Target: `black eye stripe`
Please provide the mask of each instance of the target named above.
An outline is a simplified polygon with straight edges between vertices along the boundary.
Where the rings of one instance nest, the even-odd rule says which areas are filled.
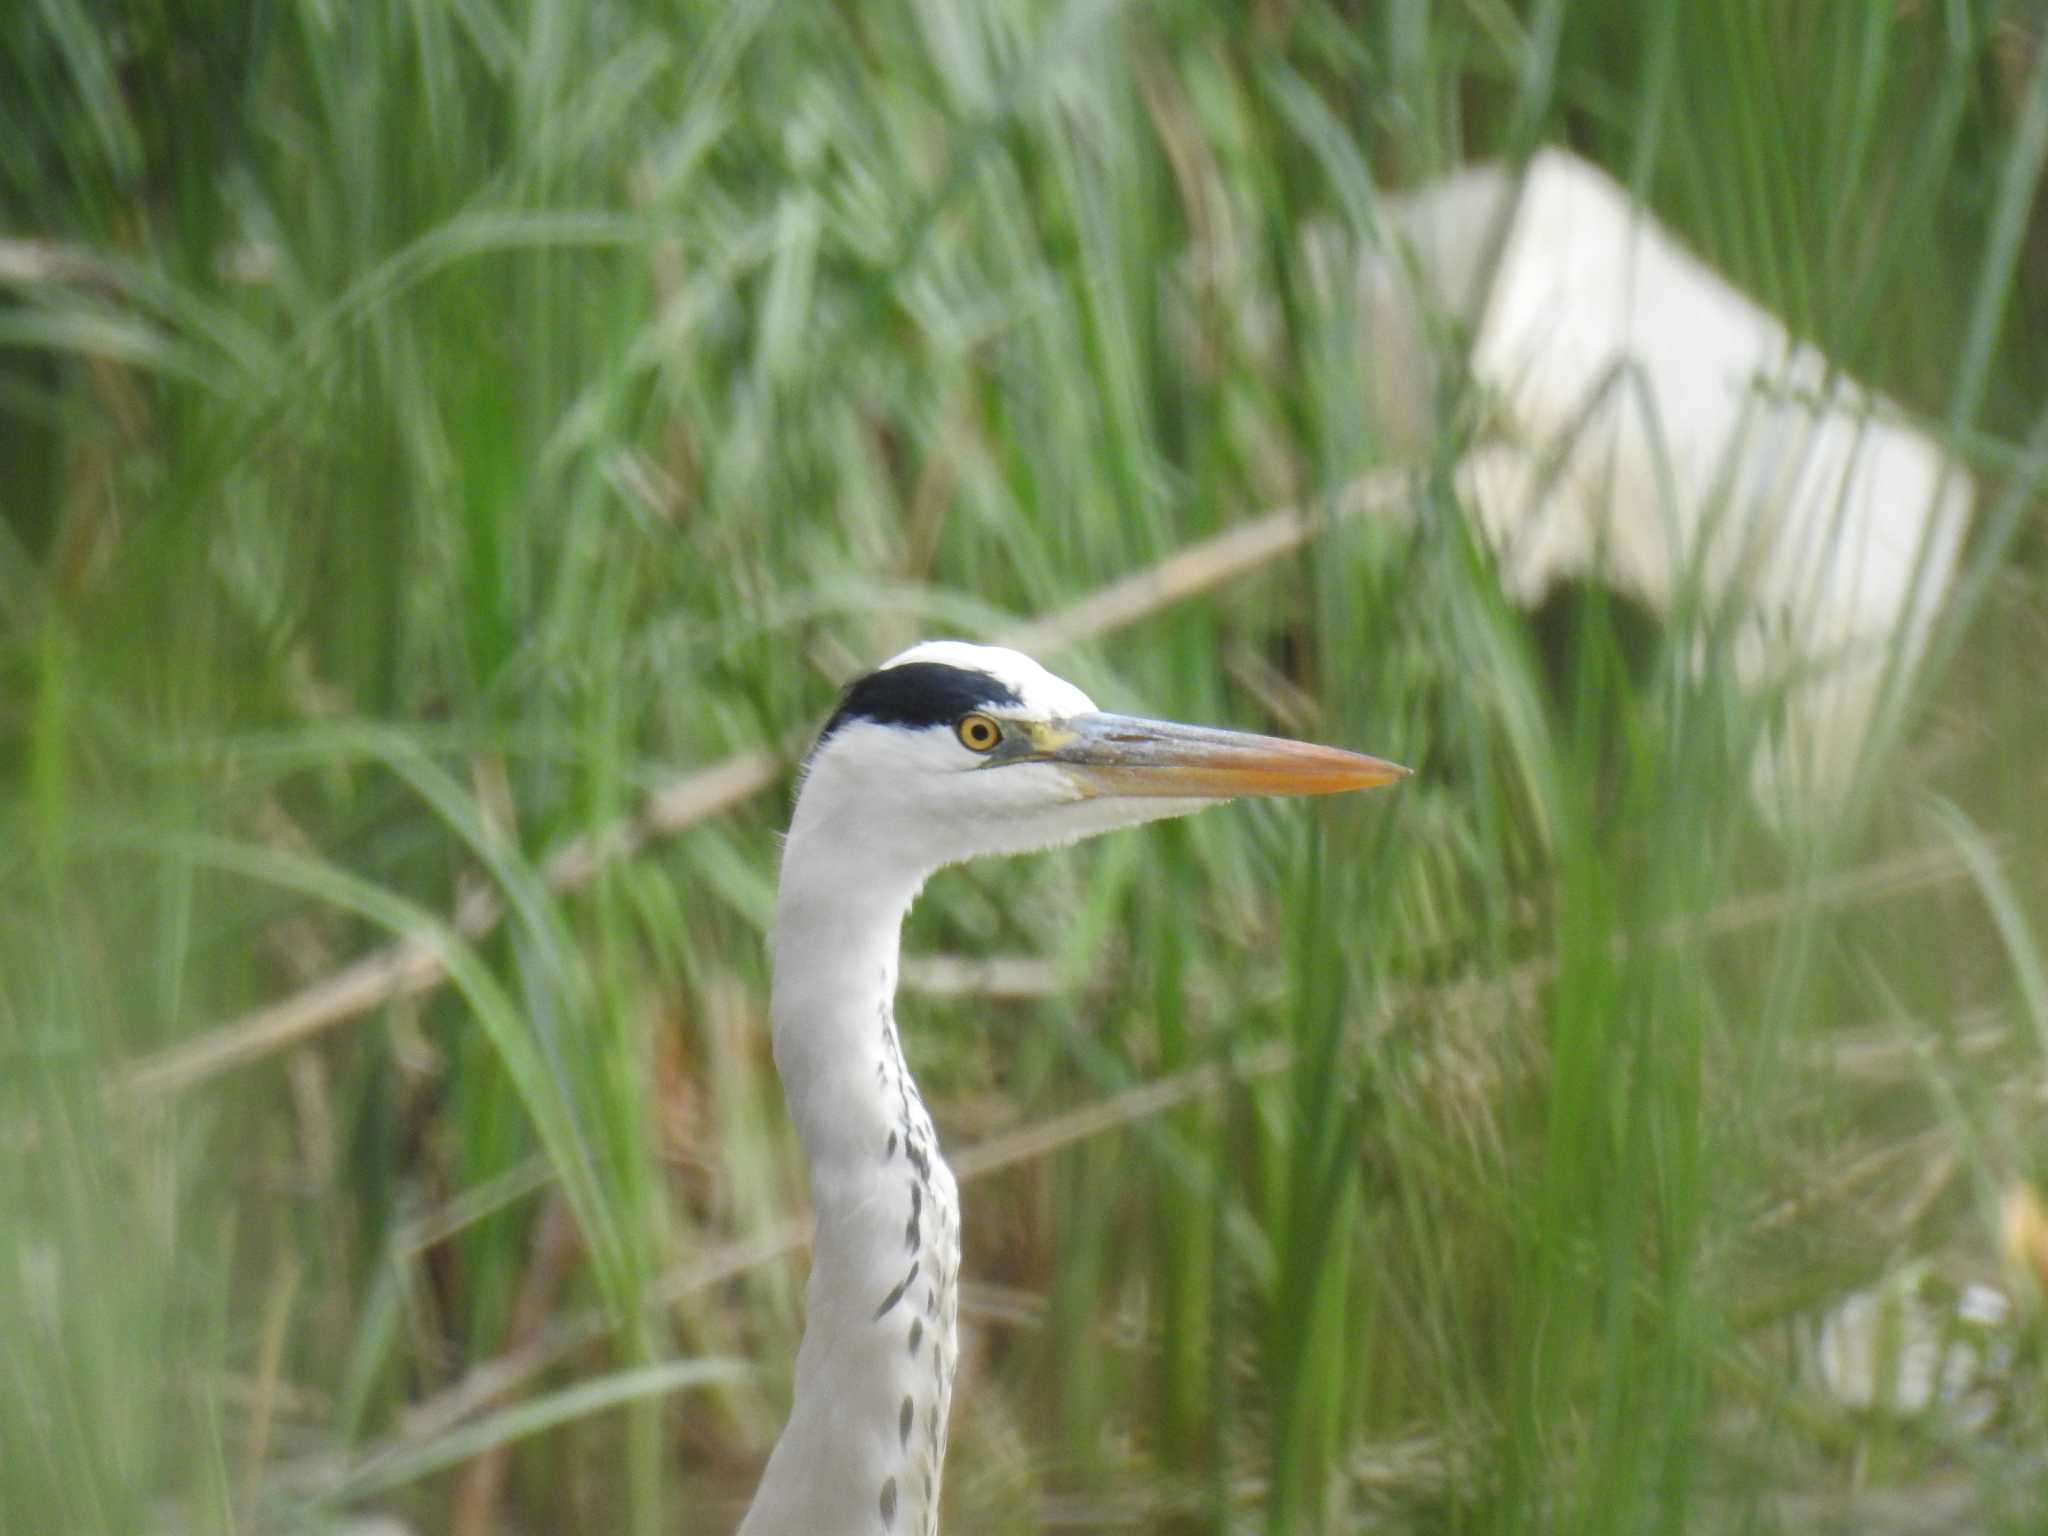
[[[851,684],[818,738],[821,746],[841,725],[857,720],[907,728],[954,727],[961,717],[985,708],[1014,707],[1022,702],[1020,694],[987,672],[932,662],[913,662],[870,673]]]

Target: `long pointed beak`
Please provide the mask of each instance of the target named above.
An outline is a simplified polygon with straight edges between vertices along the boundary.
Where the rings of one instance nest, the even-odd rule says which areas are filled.
[[[1408,776],[1411,770],[1383,760],[1341,749],[1254,734],[1097,712],[1043,728],[1031,758],[1060,765],[1097,795],[1203,798],[1331,794],[1384,785]]]

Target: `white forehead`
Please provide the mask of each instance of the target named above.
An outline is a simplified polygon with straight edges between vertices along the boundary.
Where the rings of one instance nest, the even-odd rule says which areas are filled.
[[[979,671],[990,675],[1018,695],[1022,703],[1002,712],[1042,718],[1061,719],[1096,712],[1097,705],[1075,685],[1053,674],[1031,658],[1016,650],[952,640],[925,641],[889,659],[880,670],[919,661]]]

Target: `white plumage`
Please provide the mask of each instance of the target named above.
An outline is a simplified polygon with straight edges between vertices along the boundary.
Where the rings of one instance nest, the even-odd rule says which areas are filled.
[[[1101,713],[1084,693],[1014,650],[932,641],[905,652],[851,686],[807,764],[785,846],[773,941],[773,1055],[808,1166],[816,1229],[792,1415],[772,1454],[740,1536],[828,1536],[935,1532],[956,1348],[960,1222],[956,1187],[902,1053],[893,1010],[902,921],[929,874],[961,859],[1041,849],[1246,794],[1326,793],[1392,781],[1405,770],[1340,750]]]

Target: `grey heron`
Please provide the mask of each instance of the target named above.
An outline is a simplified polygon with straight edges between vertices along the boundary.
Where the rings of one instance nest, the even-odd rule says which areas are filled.
[[[1331,747],[1104,713],[1080,690],[1014,650],[938,640],[913,647],[851,684],[821,733],[803,773],[783,854],[772,943],[772,1052],[805,1159],[816,1223],[791,1415],[771,1455],[739,1536],[934,1533],[954,1371],[960,1224],[956,1185],[901,1050],[894,1009],[902,921],[927,878],[943,866],[977,857],[1039,850],[1241,796],[1333,793],[1392,782],[1405,768]]]

